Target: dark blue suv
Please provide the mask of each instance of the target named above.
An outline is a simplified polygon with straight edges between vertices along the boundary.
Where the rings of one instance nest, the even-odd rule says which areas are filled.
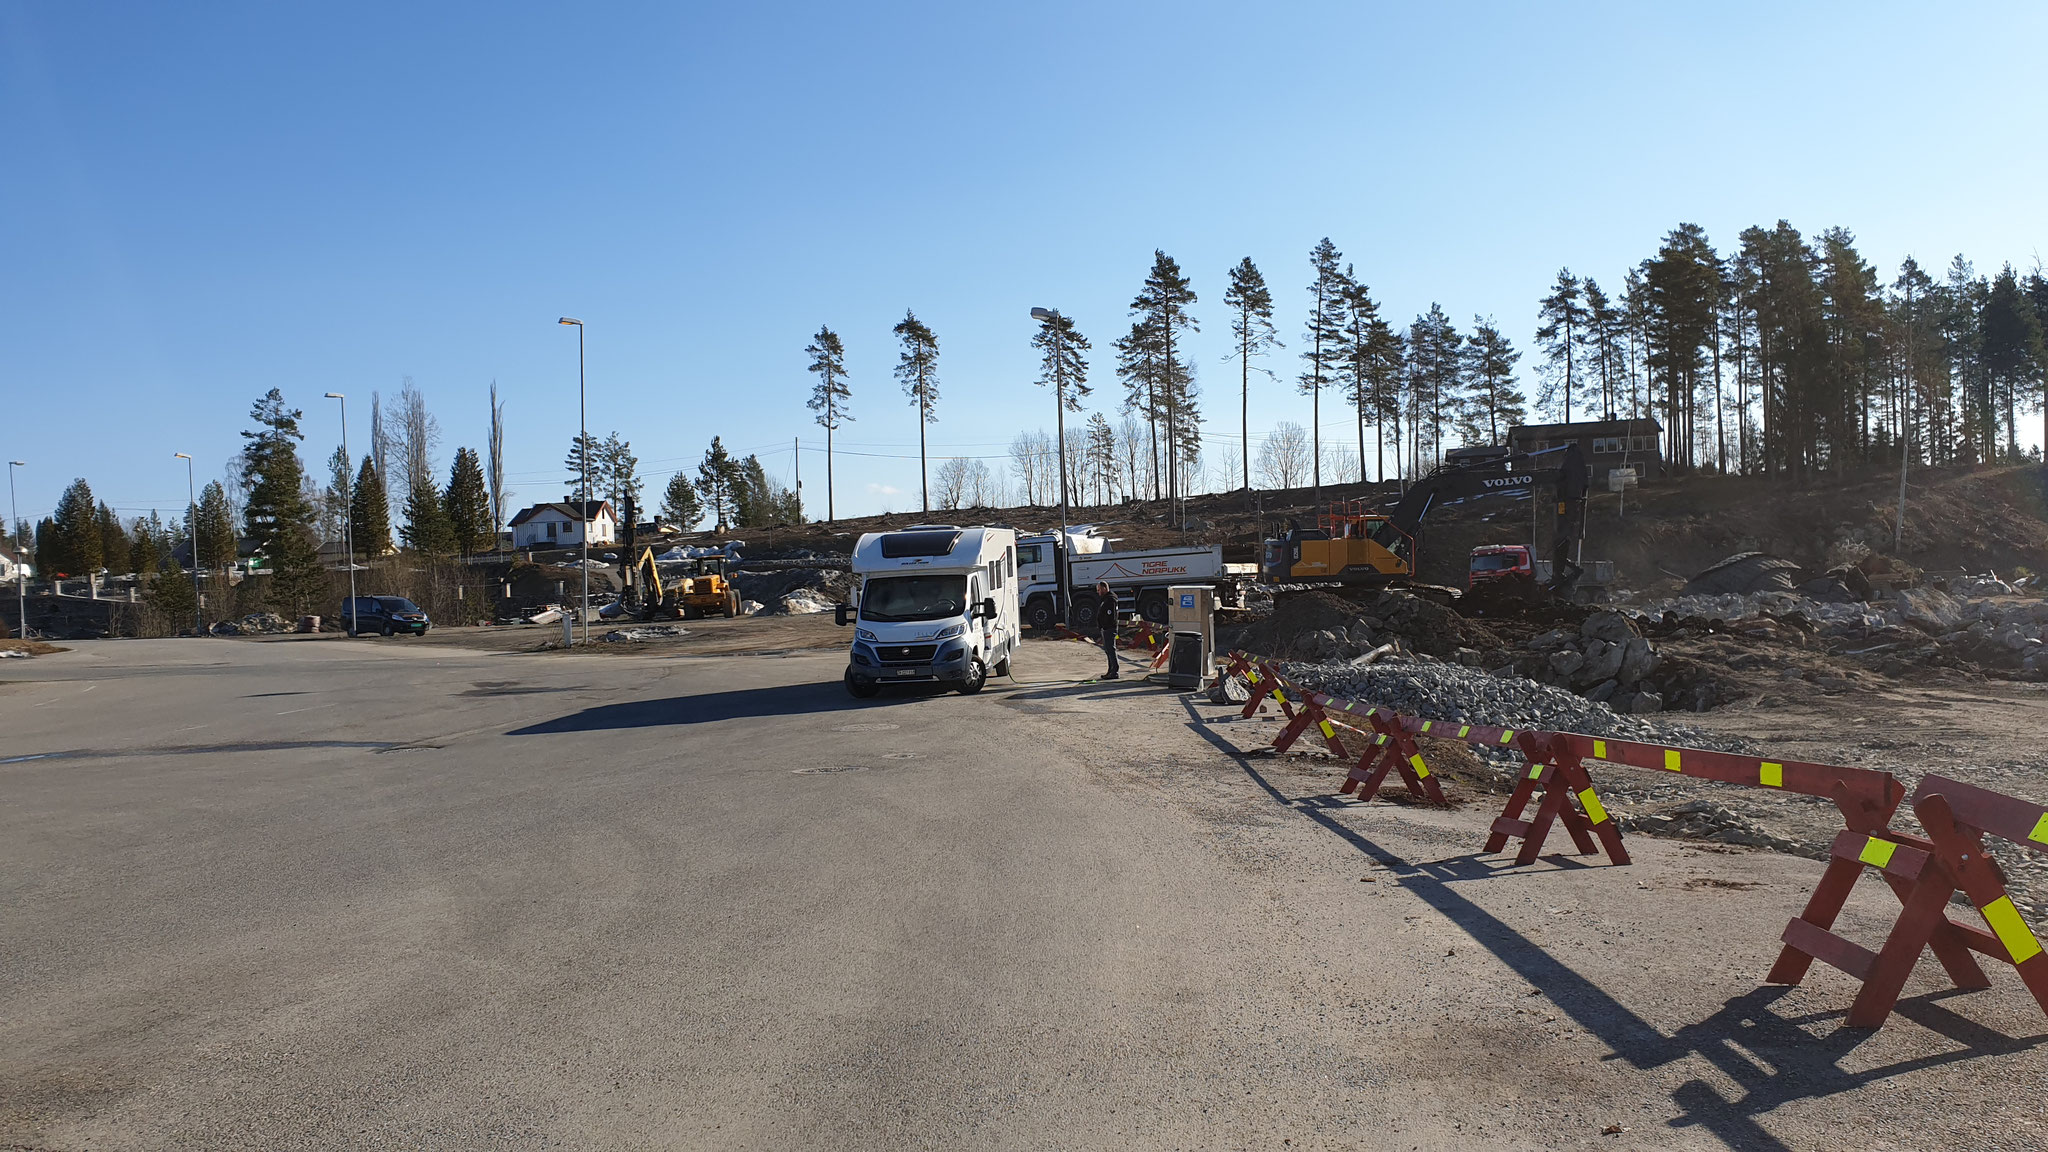
[[[356,597],[351,601],[344,601],[340,615],[345,631],[352,637],[367,632],[390,636],[396,633],[407,633],[417,636],[425,634],[430,625],[427,614],[407,599],[394,596]]]

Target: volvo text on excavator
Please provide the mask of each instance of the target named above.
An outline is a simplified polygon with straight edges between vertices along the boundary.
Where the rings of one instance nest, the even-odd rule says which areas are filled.
[[[1534,453],[1506,452],[1477,463],[1441,468],[1411,486],[1391,510],[1367,513],[1361,501],[1346,501],[1318,515],[1313,527],[1294,526],[1282,537],[1265,541],[1260,576],[1266,583],[1324,586],[1334,590],[1412,585],[1415,581],[1425,520],[1436,506],[1447,501],[1494,493],[1550,491],[1556,503],[1558,527],[1547,588],[1555,595],[1570,597],[1582,573],[1578,554],[1585,530],[1589,471],[1576,442]]]

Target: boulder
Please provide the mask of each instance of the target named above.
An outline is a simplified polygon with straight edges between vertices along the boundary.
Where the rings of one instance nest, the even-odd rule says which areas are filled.
[[[1897,606],[1904,622],[1931,635],[1944,635],[1960,630],[1965,624],[1964,606],[1946,593],[1934,588],[1909,588],[1900,590],[1897,595]]]
[[[1628,711],[1633,714],[1647,714],[1661,711],[1663,707],[1663,700],[1659,694],[1648,691],[1636,692],[1630,699]]]
[[[1530,640],[1526,646],[1532,650],[1542,652],[1573,645],[1579,636],[1563,629],[1553,629]]]
[[[1656,668],[1657,657],[1647,640],[1634,636],[1624,647],[1619,669],[1615,676],[1624,686],[1639,683]]]
[[[1617,681],[1610,679],[1604,681],[1585,694],[1587,699],[1594,702],[1606,702],[1612,699],[1620,687]]]
[[[1637,635],[1626,614],[1611,610],[1605,610],[1589,615],[1581,625],[1580,632],[1583,637],[1605,641],[1612,644],[1624,644]]]
[[[1555,675],[1569,680],[1587,661],[1584,655],[1569,648],[1565,648],[1552,653],[1548,660],[1548,666]]]
[[[1578,683],[1591,684],[1618,677],[1627,651],[1627,644],[1614,644],[1597,640],[1588,644],[1585,654],[1585,661],[1577,671],[1574,678]]]

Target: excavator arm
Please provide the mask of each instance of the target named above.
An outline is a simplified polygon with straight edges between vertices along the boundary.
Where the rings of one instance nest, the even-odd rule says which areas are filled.
[[[1423,526],[1430,512],[1441,503],[1478,495],[1509,492],[1547,489],[1554,492],[1560,521],[1552,558],[1552,576],[1546,586],[1568,596],[1584,569],[1575,560],[1584,532],[1590,472],[1576,442],[1534,453],[1512,453],[1481,464],[1442,469],[1415,483],[1373,531],[1373,538],[1414,566],[1416,557],[1407,551],[1419,552]]]

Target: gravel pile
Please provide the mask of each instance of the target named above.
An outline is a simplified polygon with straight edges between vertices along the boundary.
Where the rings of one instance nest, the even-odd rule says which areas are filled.
[[[1281,665],[1283,675],[1303,687],[1430,719],[1513,728],[1563,732],[1728,751],[1740,751],[1743,745],[1687,726],[1645,717],[1620,715],[1605,704],[1518,676],[1498,676],[1460,665],[1429,662],[1381,663],[1369,665],[1296,663]]]

